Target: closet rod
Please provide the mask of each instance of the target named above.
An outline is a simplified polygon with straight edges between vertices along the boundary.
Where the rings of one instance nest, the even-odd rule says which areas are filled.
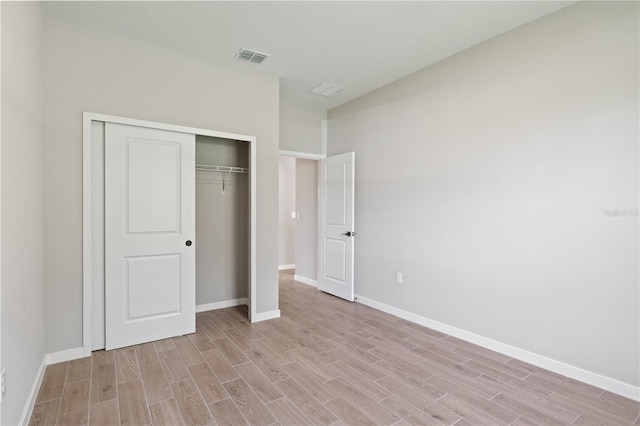
[[[221,172],[234,173],[248,173],[249,169],[241,167],[211,165],[203,164],[196,164],[195,169],[201,171]]]

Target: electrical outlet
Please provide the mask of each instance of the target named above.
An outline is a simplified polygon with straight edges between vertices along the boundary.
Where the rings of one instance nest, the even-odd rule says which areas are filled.
[[[403,284],[403,276],[401,272],[396,272],[396,284]]]
[[[1,373],[0,371],[0,394],[2,398],[3,398],[6,392],[6,378],[5,369],[2,369]]]

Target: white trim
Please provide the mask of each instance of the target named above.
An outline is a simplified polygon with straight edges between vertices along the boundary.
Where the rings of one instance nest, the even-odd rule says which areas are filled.
[[[387,305],[377,301],[356,295],[356,301],[362,304],[398,317],[483,347],[565,376],[600,388],[640,402],[640,388],[593,372],[516,347],[458,328]]]
[[[294,281],[296,281],[300,283],[312,286],[317,288],[318,286],[318,281],[299,275],[294,274]]]
[[[46,364],[49,365],[73,360],[82,358],[87,357],[84,353],[84,349],[85,348],[81,347],[71,349],[57,352],[55,352],[46,354],[45,357]],[[91,356],[91,353],[88,355]]]
[[[250,145],[250,163],[249,167],[250,181],[250,279],[248,308],[249,321],[253,322],[257,307],[257,217],[257,155],[256,138],[251,136]]]
[[[307,159],[315,160],[319,160],[327,157],[323,154],[308,153],[294,151],[280,150],[279,150],[279,155]]]
[[[20,425],[27,425],[31,417],[44,376],[47,364],[46,361],[46,355],[42,361],[37,375],[36,376],[34,382],[27,398],[26,403],[18,423]]]
[[[284,265],[279,265],[278,269],[281,270],[286,270],[295,269],[295,264],[286,264]]]
[[[251,322],[257,322],[274,319],[279,318],[280,318],[280,310],[279,309],[260,313],[256,313],[253,321]]]
[[[91,316],[92,308],[92,264],[93,260],[92,235],[92,146],[91,142],[92,130],[91,120],[100,121],[94,118],[92,113],[83,113],[83,220],[83,317],[83,341],[82,343],[85,356],[90,356],[92,347],[92,341],[91,337],[92,331],[91,324],[92,320]]]
[[[321,189],[320,174],[322,164],[320,160],[317,165],[317,173],[316,177],[317,185],[316,192],[317,190],[317,211],[316,236],[316,263],[317,277],[319,281],[321,271],[320,266],[320,259],[321,241],[320,241],[322,230],[322,226],[320,222],[321,212]],[[355,286],[354,291],[355,293]]]
[[[243,305],[247,305],[250,299],[247,298],[241,298],[237,299],[233,299],[225,301],[196,305],[196,313],[232,307]]]
[[[98,121],[123,124],[214,137],[249,142],[250,146],[250,220],[250,271],[249,304],[249,321],[255,316],[256,306],[256,296],[257,238],[256,234],[257,228],[257,180],[256,137],[251,136],[169,124],[135,119],[89,112],[83,112],[82,118],[83,138],[83,256],[83,329],[82,356],[90,356],[92,344],[91,334],[92,330],[91,325],[92,297],[91,293],[92,273],[92,250],[91,233],[92,208],[91,199],[91,166],[92,162],[91,121]]]
[[[105,323],[106,319],[105,312],[105,273],[104,269],[105,263],[104,241],[105,233],[105,213],[104,206],[105,192],[104,169],[105,161],[104,157],[105,122],[91,121],[91,144],[92,148],[91,171],[91,200],[92,206],[91,229],[92,268],[91,287],[91,351],[105,349],[106,343],[105,334],[106,330]]]
[[[2,358],[1,356],[2,352],[1,347],[2,349],[1,326],[1,317],[2,319],[1,310],[1,302],[0,305],[0,371],[2,371]],[[0,423],[2,418],[2,395],[0,392]],[[1,156],[2,148],[1,150],[2,143],[1,130],[0,132],[0,164],[1,166]],[[1,277],[0,280],[0,302],[2,299],[2,288]],[[0,104],[0,124],[2,121],[2,114],[1,101]],[[1,255],[1,249],[0,252],[0,271],[2,270],[1,263],[2,256]],[[0,189],[0,211],[1,213],[1,202],[2,198]],[[2,233],[0,225],[0,241],[2,241],[1,236]],[[2,69],[1,66],[1,54],[0,57],[0,70]],[[1,21],[1,8],[0,6],[0,23]],[[0,36],[0,46],[1,44],[1,34]],[[0,187],[1,189],[1,178],[0,179]],[[0,166],[0,176],[1,176],[1,168]],[[0,214],[0,223],[2,223]]]
[[[219,138],[237,140],[249,142],[255,141],[255,137],[251,136],[211,130],[171,124],[150,121],[111,115],[87,112],[83,112],[83,119],[87,121],[99,121],[122,124],[140,127],[145,127],[163,130],[193,134],[204,136],[209,136]]]

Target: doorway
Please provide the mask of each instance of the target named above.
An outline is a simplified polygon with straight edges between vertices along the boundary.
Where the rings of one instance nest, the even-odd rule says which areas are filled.
[[[295,281],[316,287],[318,286],[317,276],[318,258],[318,168],[319,158],[304,158],[302,154],[292,155],[280,155],[279,160],[279,270],[293,270]]]
[[[355,152],[349,152],[328,157],[323,155],[310,157],[302,154],[281,151],[279,167],[279,188],[280,242],[279,246],[280,270],[294,270],[293,280],[316,287],[320,290],[349,301],[354,301],[355,293],[354,277],[355,217]]]

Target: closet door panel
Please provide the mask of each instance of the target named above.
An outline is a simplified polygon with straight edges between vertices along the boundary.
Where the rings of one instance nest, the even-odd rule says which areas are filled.
[[[127,207],[128,233],[180,233],[180,222],[181,164],[181,143],[165,141],[162,142],[131,138],[128,142],[127,150],[128,160],[127,172],[129,175],[127,180],[128,188]]]
[[[105,297],[106,350],[195,332],[195,173],[195,135],[126,125],[107,123],[105,131]]]

